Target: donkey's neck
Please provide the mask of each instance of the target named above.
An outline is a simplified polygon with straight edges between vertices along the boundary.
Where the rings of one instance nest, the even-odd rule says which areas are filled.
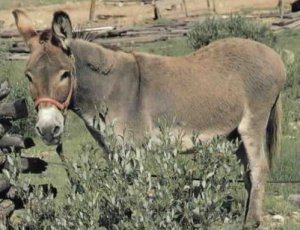
[[[80,109],[86,120],[92,120],[100,113],[107,110],[107,120],[108,122],[116,119],[118,123],[125,127],[129,117],[133,117],[133,112],[139,110],[135,107],[140,106],[139,102],[140,84],[139,67],[133,54],[119,51],[113,51],[102,47],[96,44],[85,41],[75,39],[70,43],[70,47],[75,59],[77,83],[76,104]],[[96,70],[94,71],[91,70],[91,63]]]

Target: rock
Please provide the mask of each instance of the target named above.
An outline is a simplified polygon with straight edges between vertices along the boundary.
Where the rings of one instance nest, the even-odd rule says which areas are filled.
[[[292,211],[294,212],[289,213],[288,217],[289,215],[289,218],[297,220],[300,220],[300,213],[296,211]]]
[[[294,63],[295,61],[295,56],[294,52],[291,51],[287,49],[283,49],[280,53],[282,57],[285,62],[286,63],[290,65]]]
[[[289,194],[288,201],[290,201],[292,203],[296,204],[300,204],[300,194],[291,194],[290,196]]]
[[[24,209],[18,209],[20,210],[15,210],[12,214],[10,218],[10,221],[12,224],[18,226],[16,225],[21,226],[22,224],[22,220],[24,219],[24,215],[25,213]]]
[[[165,8],[165,10],[170,11],[176,10],[178,7],[176,4],[173,4],[169,5],[169,6]]]
[[[273,197],[277,200],[283,200],[284,198],[284,196],[282,195],[278,195]]]
[[[2,174],[1,173],[0,180],[0,193],[7,191],[10,187],[11,185],[10,186],[10,181]],[[0,205],[0,210],[1,208],[1,203]]]
[[[230,219],[227,217],[225,217],[224,222],[225,224],[229,224],[230,223]]]
[[[272,215],[272,220],[278,223],[282,223],[283,224],[285,220],[283,216],[279,215],[274,215],[273,217]]]
[[[153,199],[157,198],[156,197],[156,190],[157,189],[153,188],[151,189],[147,192],[147,194],[148,198]]]
[[[10,200],[2,200],[0,204],[0,215],[1,219],[4,219],[10,215],[13,211],[15,207],[14,203]]]

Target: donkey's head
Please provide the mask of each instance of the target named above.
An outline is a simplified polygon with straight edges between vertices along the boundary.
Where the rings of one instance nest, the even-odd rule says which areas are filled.
[[[67,14],[63,12],[56,12],[54,15],[51,29],[40,32],[36,32],[27,15],[22,10],[14,10],[13,13],[18,30],[23,37],[30,50],[30,56],[26,66],[25,75],[29,81],[31,95],[35,103],[38,114],[36,125],[37,132],[42,138],[46,144],[58,144],[64,128],[64,122],[65,118],[63,113],[70,105],[75,84],[75,79],[73,76],[74,61],[70,51],[67,45],[68,39],[72,39],[72,28],[70,20]]]

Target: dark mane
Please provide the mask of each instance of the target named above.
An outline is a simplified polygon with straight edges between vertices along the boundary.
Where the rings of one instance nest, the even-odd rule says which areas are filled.
[[[40,37],[39,35],[40,42],[49,42],[47,41],[51,40],[52,36],[52,30],[50,29],[46,29],[40,32]]]
[[[99,41],[102,39],[106,39],[102,37],[104,36],[103,35],[97,32],[93,32],[80,30],[76,30],[78,31],[73,31],[73,38],[76,39],[82,39],[91,42],[95,43],[102,46],[102,47],[115,51],[120,51],[120,50],[124,51],[119,46],[106,44],[103,44]]]
[[[39,42],[42,43],[46,43],[50,41],[53,45],[57,46],[61,46],[59,44],[58,38],[57,40],[53,35],[53,33],[51,29],[46,29],[44,30],[39,32]]]
[[[114,51],[123,50],[119,47],[114,45],[102,44],[98,41],[104,37],[100,34],[96,32],[88,32],[80,30],[77,30],[72,33],[73,39],[82,39],[86,41],[92,42],[102,46],[103,47]],[[53,35],[53,33],[51,29],[46,29],[44,30],[39,32],[40,36],[39,37],[41,43],[45,43],[49,41],[54,45],[59,46],[59,42]]]

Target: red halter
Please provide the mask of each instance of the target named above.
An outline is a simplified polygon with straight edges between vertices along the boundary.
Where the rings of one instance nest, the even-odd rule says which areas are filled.
[[[75,85],[75,79],[72,75],[71,78],[71,82],[69,92],[65,101],[62,103],[52,98],[48,97],[42,97],[38,98],[35,102],[35,107],[38,108],[41,103],[49,103],[55,105],[58,109],[62,111],[66,109],[69,106],[72,96]]]

